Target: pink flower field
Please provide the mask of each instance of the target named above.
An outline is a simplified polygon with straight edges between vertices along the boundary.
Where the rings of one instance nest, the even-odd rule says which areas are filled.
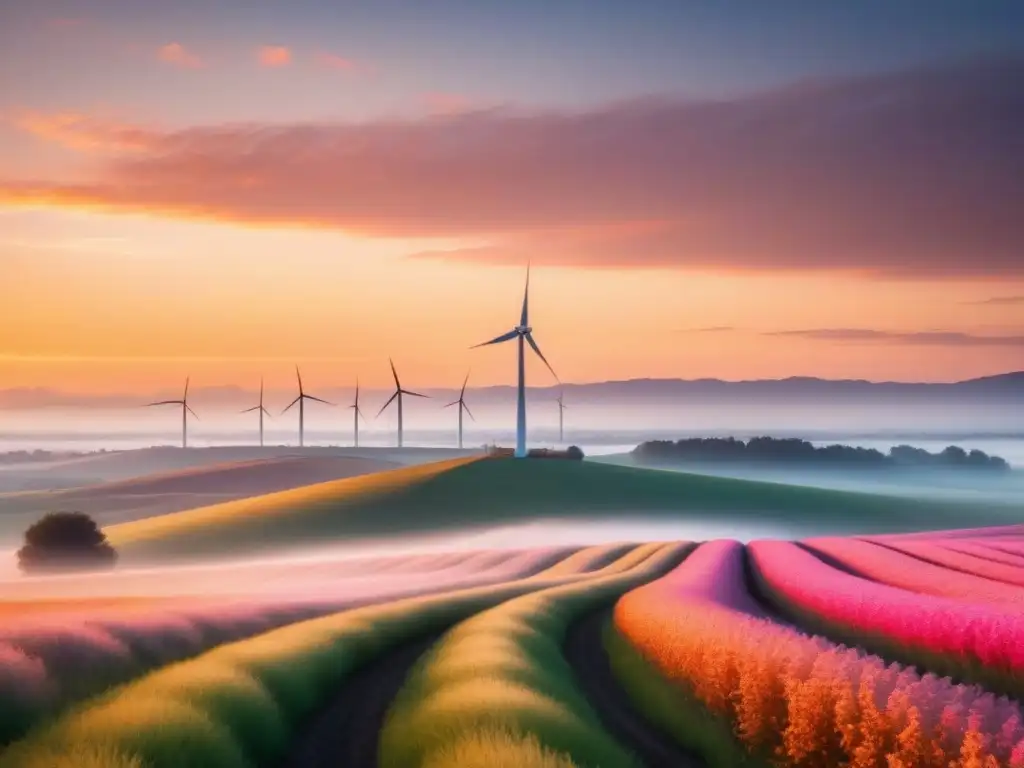
[[[779,623],[763,613],[744,584],[744,547],[734,540],[705,543],[670,575],[625,595],[615,607],[615,628],[683,695],[694,698],[731,726],[736,739],[752,754],[783,765],[876,767],[1024,766],[1024,714],[1017,703],[973,686],[918,672]],[[868,635],[887,616],[888,604],[898,611],[914,604],[915,596],[886,586],[874,593],[871,583],[830,568],[795,545],[783,542],[757,542],[748,549],[769,587],[810,613],[856,624]],[[869,605],[880,596],[893,601],[898,593],[906,597],[904,604],[879,602],[876,614]]]
[[[716,540],[683,549],[606,600],[614,614],[605,646],[595,632],[591,645],[606,654],[617,689],[608,690],[661,729],[659,734],[714,766],[799,766],[805,768],[1024,768],[1024,542],[1015,531],[990,535],[979,531],[852,538],[818,537],[797,542]],[[587,575],[644,554],[651,545],[611,544],[584,548],[470,551],[351,559],[325,557],[117,572],[94,576],[23,579],[0,605],[0,766],[14,768],[65,765],[46,755],[87,755],[111,745],[75,723],[92,723],[97,712],[126,712],[162,686],[191,685],[181,699],[206,696],[208,670],[246,712],[248,692],[269,684],[286,701],[293,669],[278,661],[295,654],[326,670],[357,647],[367,662],[389,670],[388,647],[400,648],[416,625],[437,627],[441,613],[471,622],[473,612],[551,585],[575,583],[570,591],[589,606]],[[532,692],[519,689],[521,669],[488,641],[473,656],[448,659],[470,690],[490,692],[516,712],[528,701],[531,712],[548,711],[545,683]],[[509,765],[583,767],[568,752],[513,759],[540,744],[563,744],[556,732],[563,714],[535,723],[536,735],[480,733],[489,766],[508,750]],[[569,631],[548,596],[525,599],[537,616],[494,625],[527,647],[541,620]],[[103,726],[118,738],[118,766],[179,765],[170,758],[148,762],[159,750],[135,754],[118,721]],[[562,678],[553,689],[575,708],[594,694],[565,689],[583,676]],[[145,738],[161,743],[164,720],[150,713]],[[484,663],[516,674],[500,683],[478,673]],[[560,643],[554,635],[539,659],[553,671]],[[316,687],[321,674],[307,673],[309,689],[322,704],[334,694]],[[613,655],[624,646],[644,667],[615,664]],[[421,711],[443,713],[456,703],[426,698]],[[376,616],[377,640],[360,646],[369,616]],[[238,736],[247,744],[260,743],[260,732]],[[48,744],[50,732],[74,742]],[[232,664],[253,663],[246,676]]]

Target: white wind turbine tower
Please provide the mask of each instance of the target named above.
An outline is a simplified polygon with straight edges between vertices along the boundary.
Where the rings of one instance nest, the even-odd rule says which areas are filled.
[[[264,381],[261,376],[261,384],[259,404],[251,408],[242,411],[242,413],[259,412],[260,447],[264,447],[264,415],[270,416],[269,412],[264,406]]]
[[[190,377],[186,378],[183,398],[180,400],[170,400],[151,403],[146,406],[148,407],[168,405],[177,405],[182,407],[182,448],[187,448],[187,417],[190,412],[198,421],[198,415],[192,410],[187,401]]]
[[[468,381],[469,373],[468,371],[458,399],[444,406],[444,408],[455,406],[459,406],[458,427],[458,445],[459,449],[463,449],[463,409],[469,415],[472,420],[476,421],[464,399],[465,392]]]
[[[301,374],[298,366],[296,366],[296,371],[299,389],[299,394],[295,400],[285,408],[282,414],[285,413],[298,403],[299,409],[299,443],[300,447],[304,447],[304,404],[306,400],[309,400],[322,403],[326,405],[334,405],[325,400],[309,395],[304,392],[303,384]]]
[[[557,375],[546,359],[532,336],[533,329],[529,324],[528,310],[529,276],[530,269],[528,264],[526,280],[526,285],[522,307],[520,323],[510,331],[491,340],[474,346],[473,348],[496,344],[515,339],[518,343],[518,379],[517,402],[517,432],[515,458],[523,458],[527,456],[526,441],[525,359],[525,350],[524,345],[528,343],[558,381]]]
[[[568,406],[565,405],[563,400],[564,394],[560,391],[557,401],[559,409],[559,444],[564,443],[564,411]]]
[[[353,404],[348,407],[354,411],[354,447],[359,448],[359,419],[364,417],[359,406],[359,383],[357,377],[355,392],[355,399]]]
[[[396,386],[396,390],[388,400],[382,407],[375,418],[378,418],[391,403],[397,399],[398,427],[398,447],[403,447],[403,405],[402,394],[418,397],[428,397],[425,395],[406,390],[401,387],[401,385],[393,362],[389,357],[389,361],[395,382]]]

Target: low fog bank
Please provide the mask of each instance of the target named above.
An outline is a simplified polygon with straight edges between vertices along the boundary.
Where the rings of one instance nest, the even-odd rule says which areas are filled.
[[[745,464],[702,462],[678,462],[650,464],[637,461],[632,454],[625,452],[593,457],[593,461],[654,469],[745,480],[764,481],[792,485],[923,499],[944,499],[973,500],[1019,506],[1024,496],[1024,468],[997,474],[967,470],[921,469],[906,468],[894,469],[873,469],[863,468],[841,469],[813,467],[809,468],[793,468]]]

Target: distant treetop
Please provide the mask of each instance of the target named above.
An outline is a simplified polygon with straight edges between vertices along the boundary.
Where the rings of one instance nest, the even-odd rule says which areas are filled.
[[[641,443],[632,452],[637,459],[648,462],[674,461],[678,462],[767,463],[806,464],[830,466],[948,468],[974,468],[1004,471],[1011,467],[1003,458],[989,455],[979,450],[967,451],[957,446],[950,446],[937,454],[907,445],[894,446],[887,455],[878,450],[836,444],[817,448],[810,442],[796,438],[755,437],[747,441],[730,438],[692,438],[675,441],[659,440]]]

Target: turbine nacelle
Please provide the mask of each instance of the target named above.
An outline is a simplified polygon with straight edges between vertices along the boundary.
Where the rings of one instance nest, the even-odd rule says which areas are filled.
[[[513,329],[518,335],[522,336],[526,336],[532,332],[532,327],[528,326],[519,325]]]

